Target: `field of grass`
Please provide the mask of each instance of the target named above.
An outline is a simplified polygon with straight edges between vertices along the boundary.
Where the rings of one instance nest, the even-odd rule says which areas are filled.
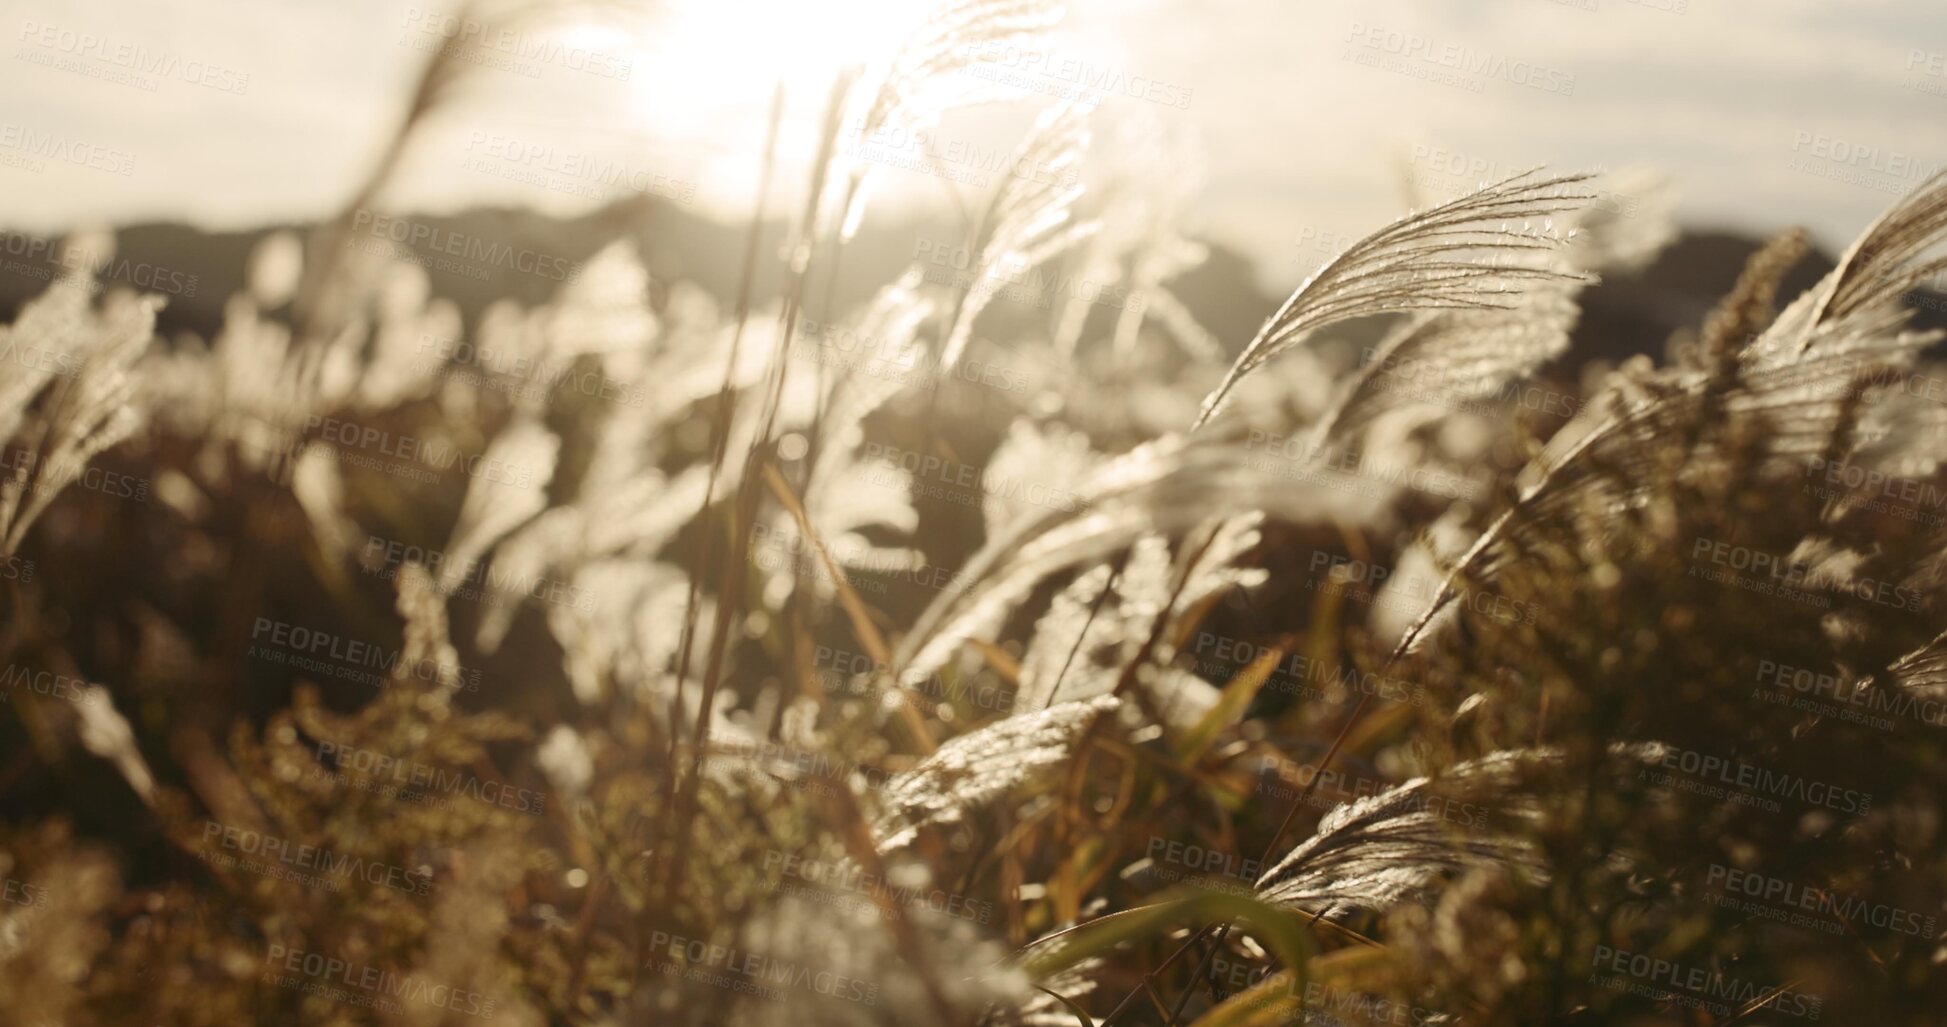
[[[837,80],[807,182],[783,186],[774,121],[737,297],[650,279],[627,241],[563,271],[554,300],[463,319],[376,209],[403,150],[467,71],[454,52],[432,57],[393,147],[333,223],[267,238],[214,338],[156,335],[157,296],[97,280],[113,238],[70,236],[61,276],[0,334],[0,1022],[9,1025],[467,1024],[560,1025],[1925,1024],[1947,1010],[1947,620],[1947,370],[1926,359],[1939,335],[1907,327],[1909,296],[1947,268],[1947,177],[1898,200],[1802,295],[1778,295],[1808,245],[1793,231],[1765,245],[1706,319],[1628,360],[1563,371],[1582,288],[1649,259],[1671,229],[1614,213],[1631,182],[1535,169],[1401,216],[1321,261],[1251,339],[1216,338],[1170,285],[1204,258],[1153,152],[1118,161],[1082,108],[1047,107],[965,222],[962,244],[846,308],[831,299],[883,169],[847,146],[986,100],[967,54],[1032,40],[1061,16],[1036,0],[951,0],[898,50]],[[759,276],[782,276],[779,301],[751,300]],[[758,244],[775,217],[791,225],[780,252]]]

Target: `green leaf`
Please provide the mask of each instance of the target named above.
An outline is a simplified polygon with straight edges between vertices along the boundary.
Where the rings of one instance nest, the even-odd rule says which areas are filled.
[[[1234,921],[1243,924],[1288,968],[1296,972],[1302,984],[1307,960],[1316,947],[1309,928],[1300,917],[1251,897],[1234,893],[1211,891],[1192,885],[1169,890],[1156,903],[1101,917],[1063,936],[1062,943],[1026,957],[1022,965],[1031,980],[1040,980],[1093,956],[1105,954],[1120,944],[1150,936],[1160,936],[1180,923]]]
[[[1261,654],[1234,677],[1224,688],[1217,702],[1178,742],[1177,748],[1184,764],[1195,763],[1214,742],[1223,730],[1236,724],[1269,677],[1289,652],[1289,642],[1283,643]]]
[[[1050,989],[1035,984],[1036,989],[1056,999],[1072,1012],[1083,1027],[1095,1027],[1095,1022],[1080,1006],[1066,997]]]
[[[1387,958],[1385,950],[1375,946],[1354,946],[1324,954],[1313,959],[1302,975],[1286,969],[1270,975],[1244,991],[1232,996],[1194,1021],[1191,1027],[1258,1027],[1262,1025],[1283,1025],[1302,1021],[1307,983],[1325,983],[1341,980],[1383,964]]]

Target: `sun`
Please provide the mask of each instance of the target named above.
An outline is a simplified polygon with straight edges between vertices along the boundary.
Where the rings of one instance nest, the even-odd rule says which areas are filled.
[[[765,110],[774,88],[781,84],[796,106],[809,106],[812,99],[822,100],[832,80],[841,70],[894,53],[902,37],[914,28],[925,6],[899,0],[852,0],[829,4],[810,4],[789,0],[754,0],[730,4],[715,0],[676,0],[653,30],[655,38],[644,40],[640,80],[635,82],[637,103],[642,112],[721,130],[725,116]]]
[[[814,137],[834,80],[842,71],[892,55],[925,15],[929,7],[902,0],[853,0],[825,5],[776,0],[727,3],[717,0],[676,0],[660,10],[652,22],[638,31],[623,117],[636,129],[681,152],[700,178],[699,199],[707,206],[747,203],[753,190],[774,93],[781,87],[785,100],[779,159],[789,166]]]

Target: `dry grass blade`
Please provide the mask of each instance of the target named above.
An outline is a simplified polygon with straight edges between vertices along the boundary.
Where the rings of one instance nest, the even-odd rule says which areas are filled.
[[[58,357],[74,370],[45,388],[40,409],[23,414],[19,405],[12,411],[0,410],[0,426],[12,425],[17,433],[11,440],[25,451],[12,461],[4,480],[0,480],[0,556],[17,552],[28,529],[63,489],[81,479],[89,460],[131,435],[144,419],[131,402],[137,390],[132,371],[149,342],[160,297],[115,297],[98,313],[87,309],[88,282],[57,286],[53,316],[66,323],[71,337]],[[11,388],[23,405],[46,384],[46,375],[31,370],[20,377],[28,389]]]
[[[87,750],[112,764],[139,797],[152,807],[155,803],[156,784],[154,775],[136,743],[135,735],[127,719],[115,708],[112,695],[104,688],[92,685],[87,691],[87,700],[77,704],[79,740]]]
[[[956,365],[970,340],[974,322],[985,307],[1011,279],[1086,239],[1097,224],[1075,220],[1073,206],[1083,192],[1077,168],[1090,142],[1090,128],[1079,107],[1064,105],[1046,109],[1007,165],[1011,168],[1033,168],[1033,174],[1005,176],[983,215],[971,245],[978,277],[960,294],[945,337],[940,364],[947,369]]]
[[[922,681],[972,636],[991,629],[1042,579],[1067,567],[1114,554],[1149,534],[1172,536],[1209,521],[1212,496],[1223,496],[1227,511],[1261,511],[1270,516],[1299,522],[1332,518],[1348,523],[1383,523],[1385,499],[1368,489],[1292,489],[1290,479],[1213,434],[1192,440],[1173,437],[1149,443],[1106,463],[1074,487],[1074,502],[1013,519],[966,562],[954,589],[942,593],[921,615],[895,651],[894,664],[907,687]],[[1347,476],[1321,469],[1314,478],[1328,487]]]
[[[91,281],[86,275],[70,274],[59,279],[48,290],[23,306],[13,324],[0,327],[0,352],[15,358],[8,374],[0,378],[0,440],[11,439],[27,415],[31,401],[58,372],[72,373],[89,340]]]
[[[1810,243],[1803,230],[1792,230],[1776,236],[1749,258],[1736,284],[1706,319],[1697,351],[1681,362],[1699,372],[1721,367],[1761,333],[1775,318],[1777,293],[1784,277],[1804,255]]]
[[[1771,366],[1866,345],[1881,345],[1905,324],[1910,314],[1901,301],[1909,291],[1934,282],[1947,270],[1947,255],[1940,249],[1947,236],[1947,171],[1935,174],[1881,216],[1851,246],[1828,275],[1786,309],[1773,325],[1744,351],[1744,360],[1757,366]]]
[[[1423,893],[1444,876],[1477,865],[1510,862],[1533,867],[1533,860],[1516,841],[1460,828],[1439,812],[1444,799],[1434,793],[1434,781],[1418,777],[1386,791],[1336,808],[1322,819],[1314,833],[1264,873],[1256,885],[1257,893],[1267,901],[1320,917],[1333,918],[1361,910],[1382,911],[1400,901]],[[1510,752],[1455,766],[1443,775],[1441,780],[1467,786],[1470,795],[1491,791],[1503,804],[1515,771],[1537,759],[1535,752]]]
[[[950,107],[1009,95],[981,78],[963,74],[985,56],[1012,48],[1030,48],[1066,14],[1063,5],[1045,0],[948,0],[927,16],[894,57],[872,72],[865,81],[870,84],[858,93],[858,110],[849,120],[852,139],[864,141],[890,129],[915,129],[930,123]],[[858,166],[846,179],[845,193],[839,206],[841,238],[852,238],[861,223],[876,165]]]
[[[832,580],[842,606],[851,622],[855,635],[876,663],[884,664],[890,659],[890,649],[874,623],[870,613],[834,559],[789,485],[775,467],[767,464],[763,471],[768,487],[790,513],[810,541],[821,564]]]
[[[476,465],[483,471],[472,478],[448,544],[439,582],[442,591],[450,593],[466,580],[476,563],[494,544],[547,507],[547,484],[554,474],[561,446],[560,439],[536,421],[522,420],[502,431],[491,443]]]
[[[919,326],[935,311],[931,300],[919,294],[922,276],[915,267],[876,296],[859,322],[858,336],[872,340],[876,356],[871,362],[849,367],[828,392],[829,405],[819,422],[833,427],[820,441],[805,480],[803,502],[810,524],[832,545],[827,548],[840,562],[882,571],[910,568],[924,562],[917,550],[878,543],[868,529],[880,528],[908,536],[918,528],[919,518],[903,486],[911,477],[903,467],[862,458],[866,419],[926,374],[924,346],[918,338]]]
[[[910,844],[924,827],[960,821],[970,810],[999,798],[1039,772],[1064,762],[1071,748],[1098,715],[1114,710],[1121,703],[1113,697],[1102,696],[1087,700],[1061,704],[1042,711],[1016,715],[950,740],[931,756],[887,782],[882,798],[886,808],[873,827],[882,853]]]
[[[491,64],[494,41],[532,33],[554,18],[563,26],[574,26],[576,17],[618,16],[626,8],[615,0],[461,0],[450,24],[467,28],[459,37],[435,36],[439,44],[421,70],[398,127],[387,137],[385,148],[338,215],[315,232],[310,259],[320,271],[307,276],[295,303],[300,337],[321,340],[336,337],[346,324],[345,307],[355,305],[346,270],[347,243],[355,218],[378,201],[400,167],[412,141],[434,113],[450,102],[457,84]],[[435,16],[427,24],[439,24]]]
[[[1408,406],[1428,405],[1453,408],[1494,395],[1503,385],[1526,375],[1566,350],[1578,309],[1572,299],[1557,290],[1542,289],[1528,302],[1503,311],[1455,311],[1415,315],[1386,338],[1371,359],[1314,429],[1310,449],[1317,453],[1334,444],[1342,444],[1383,415]]]
[[[1458,594],[1461,582],[1490,579],[1501,563],[1583,504],[1598,503],[1618,511],[1639,505],[1650,478],[1648,471],[1669,439],[1690,437],[1699,425],[1713,421],[1753,440],[1758,451],[1744,456],[1759,472],[1793,474],[1810,460],[1828,458],[1835,439],[1858,419],[1862,405],[1878,397],[1874,383],[1913,361],[1933,336],[1893,332],[1904,315],[1889,319],[1874,313],[1868,326],[1855,322],[1821,331],[1818,338],[1833,343],[1811,352],[1780,351],[1778,340],[1797,331],[1790,325],[1811,316],[1805,304],[1833,282],[1829,279],[1785,313],[1733,363],[1721,352],[1719,365],[1704,370],[1689,366],[1623,377],[1554,437],[1521,476],[1519,497],[1457,561],[1433,599],[1401,639],[1394,656],[1412,649]],[[1700,440],[1689,452],[1683,473],[1697,479],[1723,467],[1729,455]],[[1741,291],[1756,291],[1775,263],[1766,261],[1752,271]],[[1947,232],[1945,219],[1934,230]]]
[[[890,665],[890,649],[874,621],[871,613],[850,583],[843,570],[834,559],[789,485],[775,467],[767,465],[764,469],[767,485],[796,521],[799,529],[810,542],[833,587],[856,637],[876,666],[883,668]],[[921,713],[911,700],[897,704],[909,730],[925,752],[931,753],[937,748],[937,744]]]
[[[1936,699],[1947,699],[1947,631],[1920,648],[1903,656],[1887,668],[1888,687],[1911,695]],[[1859,687],[1873,687],[1874,679],[1866,679]]]
[[[1584,276],[1561,268],[1554,258],[1559,243],[1547,219],[1576,210],[1594,195],[1571,189],[1592,176],[1584,174],[1542,178],[1532,169],[1420,213],[1412,214],[1362,239],[1328,262],[1294,292],[1268,320],[1203,403],[1195,427],[1208,422],[1242,379],[1323,326],[1366,316],[1407,311],[1505,309],[1514,303],[1514,294],[1533,285],[1581,280]]]
[[[1015,708],[1020,711],[1046,709],[1059,699],[1076,699],[1113,689],[1118,668],[1135,645],[1139,630],[1155,615],[1154,593],[1169,589],[1167,540],[1151,535],[1137,542],[1124,562],[1120,574],[1112,575],[1110,567],[1100,565],[1082,574],[1054,597],[1047,612],[1040,618],[1022,663],[1023,688],[1016,694]],[[1111,658],[1097,659],[1098,651],[1112,650]]]

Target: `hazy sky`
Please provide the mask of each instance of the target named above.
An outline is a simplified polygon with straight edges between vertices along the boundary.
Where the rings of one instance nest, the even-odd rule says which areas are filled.
[[[1405,208],[1408,184],[1439,197],[1526,166],[1660,169],[1675,183],[1686,222],[1764,230],[1806,223],[1827,243],[1841,242],[1947,156],[1947,11],[1923,0],[1452,0],[1418,3],[1365,0],[1075,0],[1066,26],[1043,52],[996,55],[985,71],[1019,101],[941,126],[929,146],[942,152],[1005,142],[1039,102],[1076,85],[1096,92],[1103,126],[1145,125],[1179,141],[1196,160],[1168,160],[1153,171],[1172,178],[1203,167],[1191,224],[1258,256],[1272,285],[1331,241],[1372,228]],[[0,75],[0,223],[33,230],[165,218],[229,227],[320,216],[346,200],[392,130],[446,6],[377,0],[7,1]],[[729,217],[748,209],[770,90],[782,78],[790,96],[786,147],[802,157],[831,72],[852,55],[883,47],[915,3],[688,0],[655,6],[630,30],[576,27],[514,39],[513,52],[467,77],[464,94],[416,145],[387,205],[444,212],[477,203],[529,203],[564,211],[591,206],[623,189],[656,192]],[[890,171],[882,217],[909,203],[947,203],[949,189],[985,193],[976,168]]]

